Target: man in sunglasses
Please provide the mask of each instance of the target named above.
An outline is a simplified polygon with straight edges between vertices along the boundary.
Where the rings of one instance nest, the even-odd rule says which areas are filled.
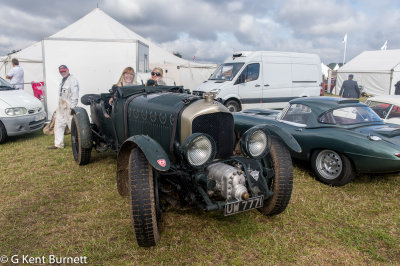
[[[66,126],[71,130],[71,109],[77,106],[78,102],[79,94],[79,85],[77,79],[69,73],[68,67],[62,64],[59,68],[59,72],[62,77],[61,83],[59,89],[59,102],[58,107],[56,111],[56,116],[54,130],[55,139],[54,146],[48,148],[50,149],[55,149],[64,148],[64,134]]]
[[[151,79],[155,81],[155,85],[166,85],[166,83],[162,80],[163,76],[163,70],[161,68],[157,67],[156,67],[152,70],[151,75]]]

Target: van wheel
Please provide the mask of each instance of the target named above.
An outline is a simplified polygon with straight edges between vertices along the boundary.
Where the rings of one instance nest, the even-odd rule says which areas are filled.
[[[228,100],[225,104],[225,105],[231,113],[232,112],[239,112],[240,110],[240,104],[235,100]]]
[[[0,120],[0,143],[6,142],[4,141],[6,140],[8,136],[7,137],[7,132],[2,122]]]

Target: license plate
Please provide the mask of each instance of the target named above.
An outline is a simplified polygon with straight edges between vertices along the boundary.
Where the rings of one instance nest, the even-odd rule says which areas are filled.
[[[225,204],[225,208],[224,215],[227,216],[242,212],[253,209],[263,207],[264,197],[263,195],[260,196],[251,198],[247,200],[243,201],[238,201]]]

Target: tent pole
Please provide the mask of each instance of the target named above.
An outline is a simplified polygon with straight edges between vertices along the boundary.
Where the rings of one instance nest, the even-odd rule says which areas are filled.
[[[44,100],[44,107],[47,114],[47,121],[49,118],[49,116],[47,104],[47,83],[46,76],[45,55],[44,40],[41,41],[42,49],[42,59],[43,71],[44,91],[45,95]]]

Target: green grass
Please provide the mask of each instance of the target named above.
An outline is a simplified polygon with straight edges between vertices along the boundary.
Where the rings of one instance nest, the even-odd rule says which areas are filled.
[[[273,217],[263,217],[256,210],[225,218],[221,213],[207,213],[197,210],[170,209],[165,213],[161,233],[161,241],[156,248],[139,248],[136,243],[129,211],[128,200],[118,194],[116,186],[116,156],[114,152],[100,153],[92,152],[91,163],[85,166],[76,165],[72,156],[69,136],[65,137],[67,147],[63,150],[47,150],[53,143],[53,137],[43,135],[39,132],[31,135],[12,138],[0,147],[1,164],[0,185],[0,256],[14,254],[46,257],[53,254],[59,257],[87,256],[89,264],[121,265],[186,264],[264,264],[400,264],[400,175],[359,175],[354,182],[340,188],[330,187],[317,182],[313,177],[309,166],[300,162],[295,162],[294,173],[294,187],[291,201],[284,213]]]

